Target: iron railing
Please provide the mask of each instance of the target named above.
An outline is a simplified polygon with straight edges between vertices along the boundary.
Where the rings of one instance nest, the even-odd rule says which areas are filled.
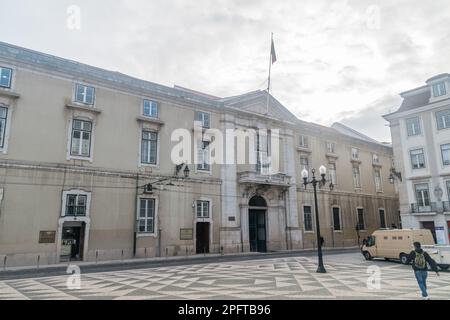
[[[411,204],[411,212],[414,213],[429,213],[436,212],[437,210],[437,206],[435,202],[431,202],[426,205],[422,204],[415,203]]]

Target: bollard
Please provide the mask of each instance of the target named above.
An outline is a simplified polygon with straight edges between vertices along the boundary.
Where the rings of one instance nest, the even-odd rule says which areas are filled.
[[[37,260],[37,269],[39,269],[40,265],[40,255],[38,255]]]
[[[144,251],[145,253],[145,258],[147,258],[147,249],[146,247]]]
[[[124,250],[122,250],[121,253],[121,258],[123,262],[124,259]]]
[[[220,249],[221,250],[221,254],[223,257],[224,253],[224,248],[222,245]]]
[[[5,256],[4,259],[4,270],[6,270],[7,262],[7,256]]]
[[[189,256],[188,247],[186,247],[186,257],[188,257]]]
[[[96,265],[98,262],[98,257],[99,255],[98,250],[96,250]]]
[[[166,260],[168,257],[168,251],[169,251],[167,247],[165,251],[166,251]]]

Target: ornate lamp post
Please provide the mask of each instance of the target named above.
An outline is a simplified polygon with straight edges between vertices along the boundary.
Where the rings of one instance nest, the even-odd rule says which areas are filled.
[[[325,273],[327,272],[323,264],[322,243],[322,238],[320,232],[320,226],[318,206],[317,191],[317,187],[322,188],[326,183],[326,175],[327,169],[323,166],[319,167],[319,172],[321,176],[321,180],[317,180],[315,176],[316,171],[314,168],[312,171],[312,179],[308,182],[309,174],[306,168],[302,171],[302,177],[304,181],[305,190],[310,183],[313,187],[314,193],[315,208],[316,224],[316,229],[318,249],[318,266],[317,273]],[[330,189],[331,191],[334,185],[330,184]]]

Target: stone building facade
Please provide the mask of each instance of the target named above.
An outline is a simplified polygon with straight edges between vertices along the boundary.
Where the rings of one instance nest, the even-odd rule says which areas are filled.
[[[312,193],[302,187],[301,171],[306,167],[317,168],[323,164],[329,168],[329,180],[333,180],[334,188],[330,189],[329,184],[319,192],[319,210],[326,247],[350,247],[359,244],[355,225],[360,224],[360,237],[375,229],[399,223],[397,193],[387,178],[392,161],[392,149],[339,124],[329,128],[299,120],[275,99],[262,90],[234,97],[220,98],[179,87],[172,88],[0,42],[0,259],[9,266],[53,264],[69,260],[96,261],[163,256],[181,256],[207,253],[294,250],[315,247]],[[243,145],[249,160],[253,154],[255,161],[239,162],[237,153],[230,156],[233,161],[220,163],[209,161],[219,152],[214,143],[223,140],[226,150],[238,150],[231,142],[215,132],[239,131],[250,135]],[[174,150],[182,142],[193,146],[183,162],[174,162]],[[192,133],[190,139],[179,139],[179,132]],[[197,124],[201,127],[199,138],[195,134]],[[279,165],[273,170],[275,157]]]
[[[426,85],[409,90],[401,94],[403,100],[402,104],[397,111],[383,117],[390,123],[394,151],[397,177],[394,176],[399,186],[401,215],[404,228],[423,228],[431,230],[437,242],[441,244],[450,244],[450,116],[450,74],[440,74],[426,81]]]

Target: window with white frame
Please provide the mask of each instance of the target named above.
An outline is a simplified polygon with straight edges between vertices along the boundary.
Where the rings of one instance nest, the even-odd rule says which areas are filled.
[[[270,171],[269,154],[269,138],[267,134],[262,133],[258,133],[257,138],[257,173],[264,175],[269,175]]]
[[[7,123],[8,119],[8,108],[4,107],[0,107],[0,148],[4,148],[5,144],[6,128]]]
[[[420,119],[419,117],[415,117],[406,120],[407,132],[408,136],[413,136],[420,135],[421,133],[421,128]]]
[[[443,144],[445,145],[441,145],[441,150],[443,165],[446,166],[450,165],[450,144]]]
[[[352,148],[351,151],[351,155],[353,160],[359,160],[359,149],[355,148]]]
[[[446,91],[445,82],[442,82],[432,85],[433,93],[434,97],[439,97],[445,95],[446,95]]]
[[[336,164],[334,163],[330,163],[329,166],[329,175],[330,181],[333,185],[337,185],[337,177]]]
[[[374,153],[372,156],[373,160],[373,164],[379,164],[380,162],[379,155]]]
[[[387,227],[386,220],[385,210],[383,209],[379,209],[380,223],[380,228],[385,229]]]
[[[300,138],[300,142],[299,146],[302,148],[306,148],[305,149],[309,148],[309,137],[304,135],[301,135]]]
[[[145,99],[143,101],[143,115],[147,117],[158,118],[158,104],[157,102]]]
[[[211,159],[210,148],[210,142],[208,141],[199,141],[197,144],[198,162],[197,166],[197,170],[202,171],[207,171],[209,172],[211,168],[210,163]]]
[[[202,128],[209,129],[210,127],[210,114],[205,112],[196,112],[196,115],[195,120],[199,122],[201,122]]]
[[[75,194],[67,194],[66,202],[65,215],[66,216],[86,216],[87,210],[87,195]]]
[[[152,131],[142,130],[141,147],[141,163],[147,165],[157,165],[158,142],[158,133]]]
[[[209,201],[199,200],[196,202],[196,206],[197,218],[210,218],[210,203]]]
[[[82,103],[88,105],[92,105],[94,104],[95,92],[95,88],[93,87],[88,86],[80,84],[76,84],[75,93],[75,102]]]
[[[375,183],[376,192],[382,192],[382,181],[381,170],[379,169],[375,169],[374,175]]]
[[[151,234],[155,233],[155,199],[149,198],[140,198],[140,205],[138,221],[138,229],[139,233],[144,233]]]
[[[334,154],[336,153],[336,144],[333,142],[327,142],[326,145],[326,149],[327,153]]]
[[[4,67],[0,67],[0,87],[6,88],[10,88],[11,86],[12,73],[12,69]]]
[[[310,206],[304,206],[304,227],[305,231],[309,232],[313,231],[313,224],[312,207]]]
[[[341,231],[341,223],[340,208],[338,207],[334,207],[332,208],[333,222],[333,227],[334,231]]]
[[[360,167],[358,165],[354,165],[352,168],[353,181],[355,189],[356,188],[360,188],[361,186],[361,182]]]
[[[415,169],[420,169],[425,168],[425,158],[424,151],[422,148],[420,149],[411,150],[410,153],[412,168]]]
[[[365,220],[364,209],[360,208],[358,208],[357,211],[357,221],[358,229],[361,230],[365,230],[366,226],[365,225]]]
[[[415,185],[415,189],[417,205],[420,207],[427,207],[431,205],[430,200],[429,190],[429,186],[426,182],[421,184],[417,184]]]
[[[444,110],[436,112],[436,118],[437,122],[438,130],[442,130],[445,129],[450,128],[450,109],[446,109],[448,110]]]
[[[71,147],[71,155],[76,156],[89,158],[90,156],[91,147],[92,127],[92,123],[93,122],[75,119],[72,122]]]

